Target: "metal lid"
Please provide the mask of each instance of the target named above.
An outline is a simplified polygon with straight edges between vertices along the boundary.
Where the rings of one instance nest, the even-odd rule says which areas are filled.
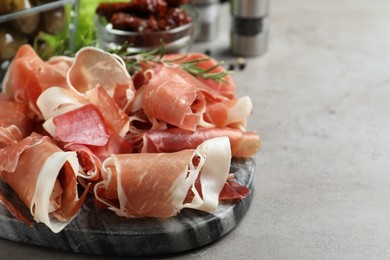
[[[230,0],[231,10],[231,14],[234,16],[238,16],[244,18],[253,18],[265,16],[267,13],[268,15],[269,7],[269,0]]]
[[[235,32],[231,32],[231,50],[234,54],[242,56],[255,56],[264,54],[267,50],[268,46],[268,41],[269,31],[267,30],[257,35],[251,36],[247,36],[236,34]]]

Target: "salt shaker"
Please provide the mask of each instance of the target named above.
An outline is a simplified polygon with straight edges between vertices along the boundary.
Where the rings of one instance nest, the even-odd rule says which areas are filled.
[[[230,41],[231,39],[231,50],[234,54],[242,56],[253,56],[260,55],[266,52],[268,44],[268,39],[269,31],[268,24],[269,0],[230,0],[230,10],[232,18]]]
[[[199,25],[196,41],[207,41],[211,40],[215,38],[218,32],[218,28],[220,12],[220,0],[191,0],[191,6],[197,11],[198,19],[198,27]]]

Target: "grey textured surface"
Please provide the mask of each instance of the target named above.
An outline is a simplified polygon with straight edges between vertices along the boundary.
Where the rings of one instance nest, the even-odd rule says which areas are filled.
[[[260,132],[263,142],[262,150],[258,155],[254,183],[256,190],[251,207],[239,226],[226,236],[211,245],[183,254],[159,258],[186,259],[390,259],[390,93],[390,0],[349,0],[343,1],[295,0],[291,1],[271,0],[270,38],[269,51],[265,56],[247,59],[246,69],[234,75],[239,85],[238,96],[251,95],[255,108],[247,128]],[[0,241],[0,256],[14,255],[14,259],[104,259],[91,256],[66,253],[20,245],[6,241]],[[199,50],[211,49],[213,55],[224,58],[228,63],[235,60],[226,51],[228,44],[228,25],[214,42],[195,46]]]

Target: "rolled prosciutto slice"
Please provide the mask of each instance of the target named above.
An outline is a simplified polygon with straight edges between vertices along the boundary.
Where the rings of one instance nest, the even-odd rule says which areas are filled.
[[[146,72],[151,74],[147,85],[144,86],[142,98],[143,111],[150,121],[158,119],[180,128],[194,131],[201,121],[203,112],[205,105],[205,99],[201,92],[206,91],[206,87],[194,77],[183,70],[179,67],[160,66],[154,71]]]
[[[205,126],[207,127],[207,124],[211,124],[216,127],[223,127],[227,126],[235,128],[245,129],[247,119],[252,111],[252,104],[251,99],[247,96],[235,99],[224,102],[211,102],[207,105],[205,114],[204,118],[206,122]]]
[[[7,147],[1,150],[0,169],[1,179],[12,187],[12,188],[29,209],[31,214],[36,222],[41,222],[48,226],[54,232],[59,232],[75,218],[86,196],[86,192],[79,198],[77,190],[77,184],[76,180],[79,168],[76,152],[65,152],[56,146],[49,137],[43,137],[34,133],[32,135],[24,139],[18,143]]]
[[[134,111],[137,103],[142,104],[144,113],[152,123],[156,119],[180,128],[194,131],[198,126],[207,127],[221,127],[235,125],[245,127],[246,120],[252,111],[252,104],[249,97],[229,99],[218,93],[178,66],[158,65],[153,71],[149,70],[144,73],[148,79],[147,84],[137,91],[142,95],[142,102],[137,101],[141,98],[136,94],[135,104],[133,104],[132,111]]]
[[[220,95],[178,66],[159,65],[153,71],[149,70],[144,73],[149,79],[143,89],[137,90],[142,92],[142,104],[144,112],[150,122],[157,119],[183,129],[194,131],[198,125],[209,125],[214,122],[204,122],[204,114],[208,105],[212,103],[231,102],[230,100]],[[221,116],[226,116],[221,114]]]
[[[184,208],[191,208],[208,212],[213,212],[219,204],[219,195],[229,175],[231,157],[229,139],[225,137],[210,139],[203,143],[195,150],[185,150],[173,153],[147,154],[123,154],[113,155],[104,161],[102,166],[103,172],[103,181],[95,185],[95,197],[103,204],[120,216],[129,218],[134,217],[167,217],[174,216]],[[190,192],[190,200],[185,199]],[[198,179],[200,185],[195,185]]]
[[[251,157],[255,155],[260,148],[260,138],[258,134],[254,132],[243,132],[239,130],[230,128],[199,128],[194,132],[185,130],[178,128],[169,128],[171,129],[156,131],[151,131],[144,133],[142,137],[143,141],[140,151],[145,153],[153,153],[174,152],[186,149],[194,149],[205,141],[217,137],[227,136],[230,141],[232,156],[235,157]]]

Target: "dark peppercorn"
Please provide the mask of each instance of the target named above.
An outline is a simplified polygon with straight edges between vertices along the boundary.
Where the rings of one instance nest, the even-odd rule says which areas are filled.
[[[237,59],[237,63],[239,68],[239,70],[244,70],[246,66],[246,63],[244,58],[241,57]]]

